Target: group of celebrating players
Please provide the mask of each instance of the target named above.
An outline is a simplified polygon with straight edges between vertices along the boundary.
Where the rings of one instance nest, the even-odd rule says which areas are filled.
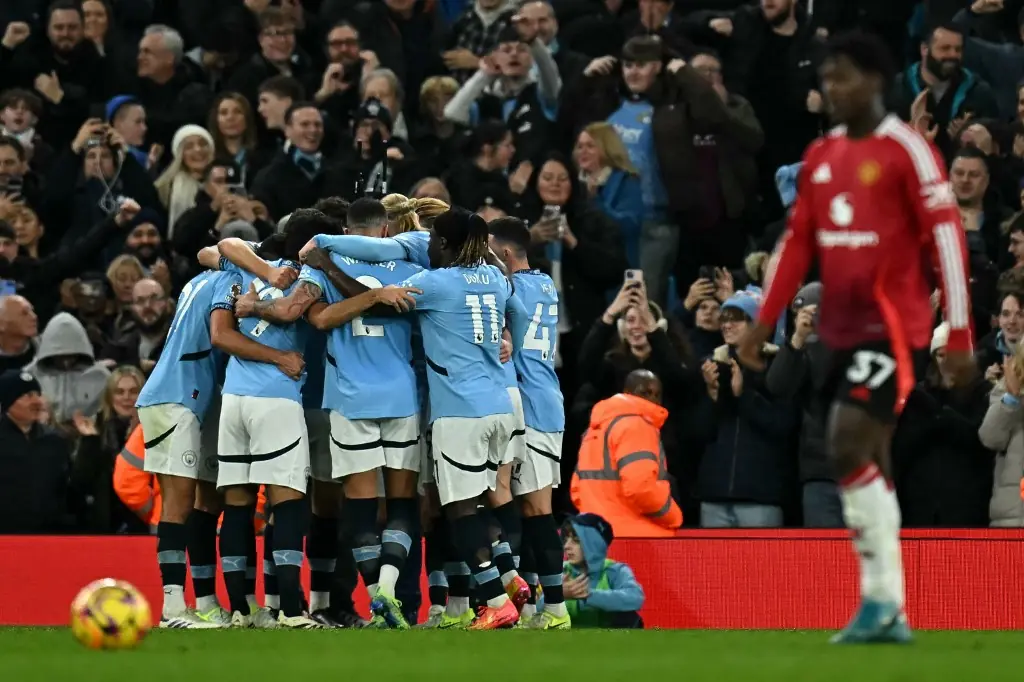
[[[458,207],[445,211],[426,229],[388,235],[388,213],[376,199],[359,199],[348,208],[346,234],[322,212],[305,208],[290,216],[281,238],[255,246],[229,239],[199,254],[208,270],[185,285],[162,357],[137,402],[146,441],[145,467],[159,476],[165,502],[158,530],[158,558],[165,587],[162,626],[322,628],[336,545],[339,498],[354,529],[353,556],[372,600],[373,626],[407,629],[394,588],[412,542],[418,488],[441,504],[432,539],[442,539],[448,604],[428,622],[441,628],[570,628],[562,590],[562,550],[551,508],[551,487],[558,485],[564,413],[555,368],[559,300],[553,280],[528,264],[529,231],[520,219],[485,220]],[[934,320],[929,296],[938,282],[950,331],[944,361],[963,385],[973,370],[965,239],[940,156],[919,132],[887,114],[882,100],[892,71],[883,45],[871,35],[851,34],[833,38],[821,72],[822,90],[837,128],[811,146],[805,157],[798,197],[769,274],[759,318],[734,352],[744,367],[764,369],[763,347],[816,257],[824,287],[817,333],[833,354],[828,444],[837,469],[844,512],[860,562],[861,605],[836,642],[909,642],[899,537],[900,511],[891,483],[889,448],[892,431],[928,349]],[[265,561],[266,606],[256,605],[253,520],[258,486],[265,486],[273,516],[264,540],[273,559]],[[219,553],[231,605],[223,610],[214,596],[217,515],[223,510]],[[312,588],[307,608],[299,578],[306,531]],[[195,609],[186,608],[183,592],[187,548],[197,600]],[[214,422],[220,352],[228,355],[217,427]],[[537,614],[528,597],[539,582],[545,607]],[[322,401],[310,408],[309,395],[322,373]],[[383,533],[377,534],[380,486],[386,510]],[[312,520],[303,497],[312,472]],[[471,578],[483,607],[470,610]],[[318,357],[327,358],[322,372],[304,367]]]
[[[344,223],[312,208],[292,213],[280,236],[256,245],[229,238],[198,254],[207,269],[183,287],[162,357],[138,399],[139,418],[146,441],[145,469],[157,475],[164,501],[156,546],[165,592],[161,626],[176,628],[246,627],[308,629],[330,627],[329,588],[336,559],[340,499],[353,534],[353,557],[371,599],[372,627],[408,629],[394,590],[418,524],[420,491],[436,499],[442,511],[432,526],[447,529],[443,537],[448,603],[427,622],[439,628],[491,629],[516,626],[550,630],[571,627],[561,591],[562,547],[551,508],[551,487],[558,484],[564,413],[555,367],[558,296],[553,280],[528,264],[529,231],[524,222],[509,217],[490,222],[457,207],[437,216],[429,232],[419,229],[389,237],[389,215],[382,202],[367,197],[350,204]],[[265,534],[265,606],[256,603],[254,514],[261,485],[272,513]],[[222,608],[215,595],[217,516],[222,512],[219,561],[231,604]],[[183,588],[188,553],[197,605],[186,607]],[[534,575],[546,596],[540,614],[528,603]],[[308,603],[300,583],[301,565],[308,556],[312,576]],[[379,488],[385,498],[384,530],[378,534]],[[482,607],[470,609],[471,579]],[[311,476],[311,503],[303,499]]]

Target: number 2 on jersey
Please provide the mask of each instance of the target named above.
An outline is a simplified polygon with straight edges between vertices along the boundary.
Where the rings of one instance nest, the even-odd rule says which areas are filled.
[[[354,337],[385,337],[383,325],[368,325],[364,324],[362,316],[351,319],[351,323],[352,333]],[[363,275],[356,278],[357,281],[371,289],[382,288],[382,283],[377,279],[371,276]]]
[[[523,350],[535,350],[540,352],[542,361],[553,360],[555,355],[552,351],[553,343],[551,336],[554,323],[543,324],[542,319],[544,304],[539,302],[536,307],[524,339]],[[553,319],[557,321],[558,311],[558,304],[551,304],[547,312]]]
[[[473,342],[477,344],[483,344],[486,338],[484,326],[484,313],[483,308],[487,308],[490,330],[490,343],[495,344],[500,343],[502,330],[502,321],[497,310],[496,297],[492,294],[485,294],[481,296],[470,294],[465,297],[466,306],[470,308],[471,319],[473,330]]]
[[[253,283],[257,292],[257,296],[261,300],[278,299],[283,297],[284,293],[279,289],[270,286],[258,278],[254,278]],[[258,338],[272,324],[266,320],[260,320],[250,332],[253,337]]]

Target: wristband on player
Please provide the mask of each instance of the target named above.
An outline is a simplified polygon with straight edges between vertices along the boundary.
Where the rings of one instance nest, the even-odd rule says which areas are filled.
[[[1021,402],[1019,398],[1009,393],[1007,393],[1002,396],[1001,402],[1007,406],[1016,407],[1020,406]]]

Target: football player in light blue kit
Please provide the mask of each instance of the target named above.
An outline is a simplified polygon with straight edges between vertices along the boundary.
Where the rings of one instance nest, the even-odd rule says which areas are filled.
[[[312,458],[314,520],[334,517],[342,496],[336,481],[343,480],[346,510],[354,531],[354,556],[374,603],[378,625],[408,628],[394,595],[394,585],[412,541],[410,534],[418,509],[415,486],[420,460],[418,402],[410,342],[413,320],[400,318],[366,319],[358,315],[379,302],[407,311],[413,304],[406,291],[392,286],[421,269],[407,262],[367,263],[337,256],[332,261],[326,251],[308,252],[298,285],[284,297],[259,300],[251,291],[237,301],[236,314],[240,317],[254,316],[277,324],[292,324],[303,315],[320,331],[330,330],[329,351],[336,364],[328,368],[324,384],[323,407],[330,410],[330,449]],[[388,215],[378,200],[362,199],[353,203],[348,212],[348,230],[363,234],[384,234]],[[387,468],[388,520],[382,543],[377,531],[378,475]],[[343,270],[372,289],[351,299],[345,299],[331,282]],[[329,591],[311,591],[311,607],[315,612],[329,608]],[[252,261],[241,264],[255,269],[259,265]],[[243,252],[233,254],[242,262]]]
[[[499,269],[488,264],[487,224],[479,217],[457,207],[436,218],[427,248],[428,264],[435,269],[421,272],[403,283],[423,291],[415,296],[427,366],[435,474],[440,500],[451,526],[452,540],[462,558],[470,567],[482,597],[488,601],[471,629],[492,629],[516,624],[520,614],[506,595],[497,566],[492,565],[488,529],[476,509],[479,496],[496,487],[496,474],[515,424],[498,353],[512,286]],[[406,233],[381,245],[381,250],[365,249],[363,255],[377,259],[382,252],[398,257],[407,250],[402,243],[422,244],[420,233]],[[316,237],[319,244],[346,249],[354,239]],[[510,320],[526,325],[521,309],[510,313]],[[422,262],[422,251],[413,249],[405,255]]]
[[[554,370],[558,316],[558,292],[550,276],[530,267],[527,256],[530,243],[530,233],[525,223],[517,218],[500,218],[489,223],[491,248],[506,265],[515,287],[515,296],[522,303],[529,318],[529,325],[513,356],[524,407],[526,435],[525,450],[516,463],[512,479],[512,493],[521,500],[524,551],[521,569],[529,581],[531,573],[537,575],[544,592],[545,611],[526,622],[526,627],[541,629],[568,629],[571,624],[562,593],[562,545],[551,507],[551,490],[560,483],[560,464],[564,417],[563,399],[558,378]],[[522,613],[530,614],[527,606]]]
[[[206,271],[187,282],[180,294],[161,357],[137,399],[139,418],[146,438],[145,471],[156,474],[162,493],[161,519],[158,528],[157,554],[164,585],[164,601],[160,627],[196,629],[227,626],[229,619],[211,594],[192,612],[185,607],[183,591],[186,545],[192,555],[193,580],[215,577],[196,573],[201,569],[215,572],[216,540],[216,521],[221,505],[216,489],[217,467],[216,452],[202,445],[201,426],[217,390],[217,378],[224,361],[220,350],[298,378],[304,366],[300,355],[262,345],[237,331],[231,307],[242,279],[237,273]],[[205,515],[214,521],[204,526],[211,532],[199,538],[194,527],[187,529],[186,522]],[[210,565],[198,562],[200,554],[211,557]],[[216,266],[216,256],[203,264]]]
[[[218,487],[225,492],[225,508],[221,534],[221,559],[231,604],[233,625],[245,627],[251,624],[250,608],[244,597],[245,554],[243,550],[258,486],[265,485],[274,516],[274,556],[280,599],[279,627],[295,629],[315,629],[323,626],[304,612],[300,572],[304,557],[303,545],[308,526],[307,509],[304,497],[309,469],[309,449],[301,393],[305,375],[296,380],[271,367],[234,357],[229,360],[224,383],[218,443],[219,461]],[[296,353],[304,349],[309,328],[303,320],[283,325],[248,317],[240,322],[240,331],[269,347]],[[319,212],[295,212],[285,228],[284,258],[270,264],[297,268],[298,248],[323,227]],[[242,270],[243,289],[250,289],[262,300],[285,297],[298,283],[283,291]],[[224,259],[223,268],[237,268]]]

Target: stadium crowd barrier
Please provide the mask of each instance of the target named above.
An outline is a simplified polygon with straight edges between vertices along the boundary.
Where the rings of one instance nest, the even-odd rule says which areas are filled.
[[[807,530],[721,531],[682,530],[677,538],[653,540],[616,538],[610,556],[631,565],[648,598],[642,614],[648,627],[747,629],[832,629],[843,625],[857,602],[857,564],[846,532]],[[919,530],[903,532],[909,618],[915,627],[925,629],[1024,629],[1024,529],[994,530]],[[153,537],[97,536],[0,536],[0,625],[66,625],[69,606],[77,591],[92,580],[108,577],[128,580],[142,590],[156,612],[162,596]],[[356,605],[366,614],[366,596],[360,588]],[[222,603],[228,603],[220,586]]]

